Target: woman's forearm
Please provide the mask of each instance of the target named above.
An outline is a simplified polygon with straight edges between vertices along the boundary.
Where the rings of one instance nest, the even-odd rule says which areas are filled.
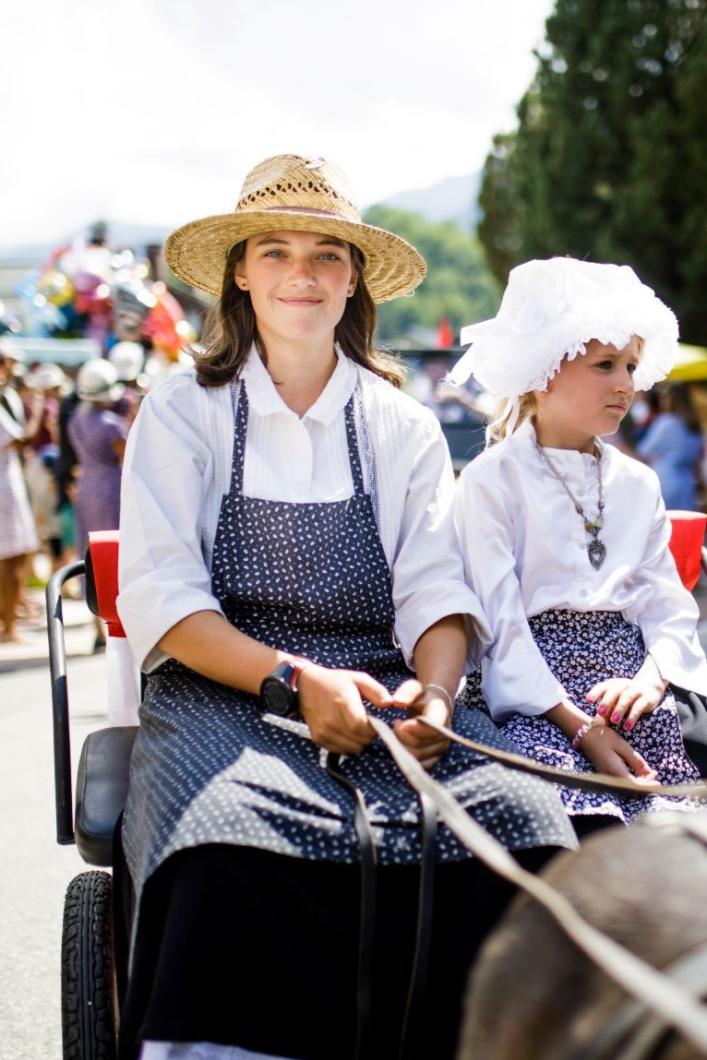
[[[236,629],[217,611],[201,611],[189,615],[170,628],[157,645],[164,652],[200,674],[223,684],[257,694],[263,679],[281,662],[292,660],[292,656],[286,652],[266,646]]]
[[[263,679],[281,662],[294,659],[290,653],[264,645],[233,627],[222,615],[214,611],[200,611],[187,616],[168,630],[157,645],[164,652],[200,674],[223,684],[257,694]],[[454,700],[464,670],[467,656],[467,636],[462,616],[454,615],[442,619],[423,633],[414,648],[414,663],[418,678],[423,684],[440,684]]]
[[[445,689],[453,702],[465,669],[468,652],[468,640],[464,620],[461,615],[450,615],[440,620],[424,632],[417,641],[413,654],[415,671],[418,679],[423,685],[436,684]]]

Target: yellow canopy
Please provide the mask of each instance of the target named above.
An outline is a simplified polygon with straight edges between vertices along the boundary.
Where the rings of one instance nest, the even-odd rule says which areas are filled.
[[[679,344],[679,352],[674,365],[667,378],[671,381],[680,381],[689,382],[707,380],[707,348],[681,344]]]

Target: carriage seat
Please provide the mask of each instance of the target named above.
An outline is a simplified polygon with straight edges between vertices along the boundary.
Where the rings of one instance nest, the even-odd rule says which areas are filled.
[[[136,725],[114,725],[88,734],[84,742],[77,770],[74,830],[76,845],[81,856],[88,864],[109,867],[113,861],[113,833],[126,801],[130,758],[137,731]],[[118,557],[118,531],[90,533],[86,562],[86,597],[89,608],[106,622],[109,637],[125,637],[116,609]]]
[[[130,756],[138,727],[114,726],[90,733],[84,742],[77,771],[75,816],[75,841],[80,855],[88,864],[105,867],[113,864],[113,835],[118,819],[124,808],[127,795]]]

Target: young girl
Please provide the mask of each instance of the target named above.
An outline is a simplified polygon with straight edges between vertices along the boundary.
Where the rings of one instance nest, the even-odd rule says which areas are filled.
[[[685,751],[676,705],[679,688],[707,694],[707,661],[696,637],[697,606],[680,582],[669,548],[670,528],[655,472],[599,439],[616,431],[637,389],[646,390],[669,371],[678,338],[676,317],[628,267],[557,258],[528,262],[512,270],[497,318],[466,328],[462,337],[473,344],[452,375],[457,384],[470,374],[506,403],[489,431],[491,446],[462,472],[456,520],[470,583],[480,598],[492,627],[493,643],[482,664],[481,680],[469,680],[463,699],[469,705],[485,705],[501,729],[527,756],[562,768],[634,777],[639,785],[693,781],[699,772]],[[562,789],[566,810],[583,818],[581,832],[598,824],[596,817],[627,821],[646,809],[674,808],[676,802],[655,796],[634,799]]]

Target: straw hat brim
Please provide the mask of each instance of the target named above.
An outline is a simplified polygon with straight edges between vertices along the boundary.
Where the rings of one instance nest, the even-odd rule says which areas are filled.
[[[346,220],[329,214],[279,209],[214,215],[191,222],[174,231],[166,241],[164,250],[166,262],[173,273],[190,285],[217,296],[221,294],[224,268],[228,252],[233,245],[251,236],[279,230],[306,231],[332,235],[356,245],[365,256],[364,281],[373,301],[381,303],[412,292],[425,277],[427,269],[424,258],[402,238],[386,230],[360,222]]]

